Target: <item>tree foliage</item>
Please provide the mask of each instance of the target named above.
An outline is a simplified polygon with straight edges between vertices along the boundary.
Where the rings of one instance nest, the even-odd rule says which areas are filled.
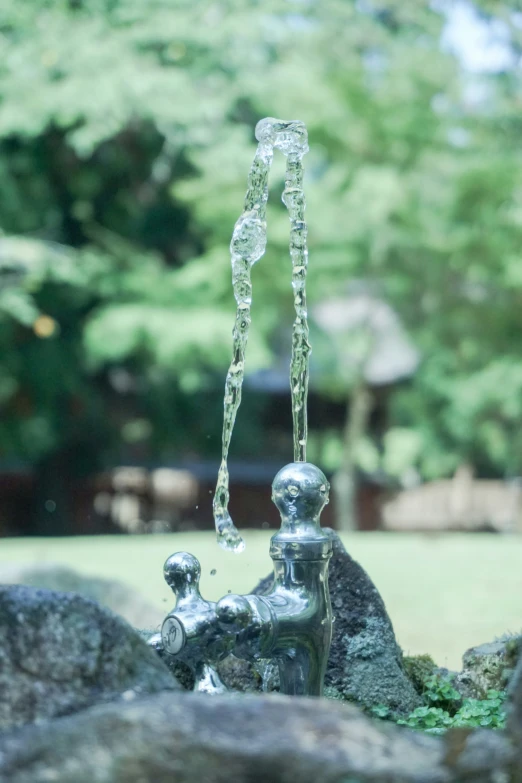
[[[519,94],[514,72],[466,75],[455,56],[440,46],[446,13],[423,0],[374,2],[327,0],[323,3],[233,0],[35,0],[30,3],[5,0],[0,15],[0,345],[1,454],[37,461],[65,447],[91,448],[104,458],[117,452],[124,433],[137,432],[163,453],[205,448],[206,431],[217,444],[221,414],[206,393],[220,384],[228,361],[233,312],[228,247],[232,227],[239,214],[254,146],[253,127],[262,116],[300,117],[308,126],[312,148],[306,160],[310,256],[310,299],[314,302],[341,290],[353,278],[372,281],[399,313],[424,358],[412,386],[394,394],[389,443],[418,443],[407,458],[426,476],[443,475],[467,458],[485,472],[520,473],[521,448],[514,434],[522,416],[522,374],[518,348],[522,331],[522,207]],[[287,214],[279,203],[284,169],[276,160],[268,218],[270,249],[254,271],[253,334],[248,353],[249,369],[270,365],[278,332],[291,317]],[[483,2],[476,10],[486,24],[492,18],[503,24],[512,52],[519,52],[521,32],[512,6]],[[385,452],[385,465],[402,462]],[[243,416],[245,442],[252,431]]]

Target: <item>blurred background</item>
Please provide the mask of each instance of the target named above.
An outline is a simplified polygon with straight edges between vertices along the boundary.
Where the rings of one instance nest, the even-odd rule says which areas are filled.
[[[228,245],[242,202],[255,145],[254,126],[264,116],[302,119],[308,126],[311,150],[305,159],[310,251],[309,292],[312,345],[309,456],[331,475],[335,494],[324,520],[342,530],[522,530],[522,393],[522,88],[520,78],[522,7],[518,2],[440,2],[385,0],[263,0],[148,0],[4,0],[0,18],[0,536],[157,532],[211,528],[211,498],[220,452],[224,379],[230,356],[234,306]],[[292,458],[288,370],[292,313],[287,213],[281,203],[284,161],[276,156],[271,180],[268,253],[254,269],[253,327],[248,349],[247,382],[231,450],[232,511],[242,527],[278,524],[267,489],[277,468]]]
[[[305,157],[310,259],[308,292],[312,346],[308,456],[330,476],[334,493],[322,521],[338,529],[381,588],[407,649],[435,651],[443,662],[467,645],[520,623],[522,608],[522,447],[522,3],[499,0],[322,0],[3,0],[0,16],[0,531],[4,561],[60,561],[96,574],[115,574],[160,601],[162,561],[175,548],[189,548],[204,559],[204,572],[222,561],[210,592],[249,588],[268,569],[267,538],[279,521],[269,495],[274,472],[293,458],[288,370],[293,309],[286,209],[281,205],[285,161],[276,154],[271,174],[267,254],[253,270],[254,297],[245,389],[231,448],[231,512],[239,528],[251,528],[247,558],[235,569],[213,542],[211,504],[220,456],[224,381],[229,362],[234,311],[228,246],[234,223],[241,212],[257,121],[266,116],[302,119],[309,129],[310,153]]]

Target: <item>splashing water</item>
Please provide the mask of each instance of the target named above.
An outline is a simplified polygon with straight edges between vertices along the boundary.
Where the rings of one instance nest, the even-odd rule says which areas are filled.
[[[246,347],[251,319],[250,311],[252,299],[251,268],[264,254],[266,246],[266,207],[268,196],[268,176],[273,157],[273,148],[279,149],[287,158],[287,163],[283,201],[289,212],[290,224],[290,254],[292,262],[292,283],[296,316],[293,329],[290,377],[294,431],[294,461],[306,461],[308,366],[311,348],[309,344],[305,286],[308,256],[306,244],[307,228],[304,219],[305,202],[302,184],[303,175],[302,156],[308,151],[307,130],[302,122],[266,118],[257,124],[255,132],[258,145],[249,176],[243,212],[235,225],[230,246],[234,295],[237,303],[236,316],[233,332],[233,357],[227,375],[225,386],[222,444],[222,456],[213,503],[213,510],[218,543],[225,549],[241,553],[245,545],[228,512],[229,494],[228,454],[234,424],[241,399]]]

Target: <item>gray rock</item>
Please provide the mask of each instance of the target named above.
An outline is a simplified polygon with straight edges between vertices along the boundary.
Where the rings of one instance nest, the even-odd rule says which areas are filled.
[[[510,682],[508,693],[508,713],[507,726],[508,732],[513,740],[518,753],[518,769],[519,777],[513,779],[517,781],[522,781],[522,656],[520,656],[517,665]]]
[[[332,643],[325,681],[326,686],[341,694],[346,700],[358,702],[368,708],[378,705],[384,705],[397,714],[407,714],[423,703],[403,667],[402,652],[396,641],[392,624],[378,590],[364,570],[346,551],[340,539],[334,532],[330,531],[333,541],[334,549],[329,569],[329,586],[333,613],[335,618]],[[254,589],[253,593],[262,594],[269,591],[272,585],[272,576],[268,576]]]
[[[261,677],[255,669],[251,662],[238,658],[233,655],[228,655],[226,658],[218,663],[217,668],[220,678],[227,688],[232,691],[249,692],[255,692],[260,690],[262,682]]]
[[[156,627],[162,622],[165,612],[160,608],[156,607],[131,588],[119,581],[87,576],[57,563],[15,564],[0,562],[0,584],[20,584],[64,592],[74,592],[92,599],[120,615],[136,628]]]
[[[57,719],[44,727],[30,727],[0,740],[0,783],[201,783],[349,783],[448,783],[455,778],[444,764],[445,746],[441,740],[370,719],[352,705],[340,705],[317,699],[298,699],[276,695],[229,695],[211,698],[198,694],[182,693],[175,696],[161,694],[128,704],[101,705],[68,718]]]
[[[520,778],[514,776],[513,768],[515,755],[513,746],[504,732],[481,729],[461,729],[449,730],[443,739],[445,764],[451,771],[456,783],[519,783]]]
[[[507,636],[505,638],[471,648],[464,653],[462,671],[455,676],[455,687],[466,697],[485,699],[489,690],[502,690],[506,689],[520,653],[522,642],[522,636]]]
[[[179,689],[179,685],[158,657],[123,619],[102,608],[92,601],[71,593],[60,593],[23,586],[0,587],[0,731],[41,720],[71,713],[101,701],[122,696],[130,700],[137,695]]]

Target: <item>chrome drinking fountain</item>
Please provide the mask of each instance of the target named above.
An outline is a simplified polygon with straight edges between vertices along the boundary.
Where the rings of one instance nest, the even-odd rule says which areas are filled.
[[[160,632],[150,639],[149,643],[162,654],[187,664],[195,676],[194,690],[209,693],[222,693],[227,689],[220,679],[215,665],[230,653],[247,660],[270,659],[278,664],[281,694],[321,696],[332,636],[332,614],[328,584],[328,566],[332,551],[331,539],[320,527],[319,516],[329,497],[329,484],[322,472],[311,463],[300,462],[287,465],[276,475],[272,487],[272,498],[281,515],[281,529],[271,538],[270,555],[274,564],[274,586],[268,595],[227,595],[216,603],[204,600],[199,592],[200,564],[193,555],[183,552],[177,553],[168,558],[164,567],[165,580],[177,596],[176,607],[165,618]]]
[[[199,591],[200,564],[193,555],[181,551],[168,558],[164,567],[165,580],[177,596],[175,609],[165,618],[160,632],[148,641],[161,655],[185,663],[194,673],[196,691],[219,693],[226,689],[217,672],[217,663],[231,653],[248,660],[269,659],[278,664],[281,692],[290,695],[321,695],[332,635],[332,615],[328,584],[328,566],[332,551],[331,538],[320,528],[319,517],[329,498],[329,484],[321,470],[306,461],[307,422],[307,398],[310,348],[305,288],[308,259],[302,157],[308,150],[308,136],[304,123],[266,118],[255,126],[258,145],[250,173],[243,211],[235,225],[231,242],[232,278],[237,307],[233,336],[233,356],[225,384],[222,454],[213,506],[218,541],[226,549],[239,553],[245,545],[229,514],[229,481],[227,459],[232,431],[241,397],[252,296],[251,269],[264,253],[266,245],[266,208],[268,196],[268,176],[275,148],[287,158],[283,199],[290,218],[290,251],[295,318],[293,328],[290,379],[294,433],[294,462],[281,469],[272,484],[272,499],[281,514],[281,529],[271,538],[270,555],[274,564],[274,585],[267,595],[227,595],[216,603],[204,600]]]

